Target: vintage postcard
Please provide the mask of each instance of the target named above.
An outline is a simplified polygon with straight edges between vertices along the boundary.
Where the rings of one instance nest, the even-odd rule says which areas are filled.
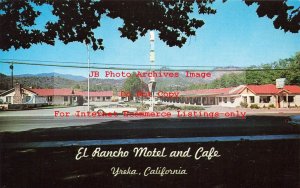
[[[0,5],[0,188],[83,188],[122,187],[142,188],[147,187],[212,188],[300,188],[300,0],[168,0],[164,1],[140,0],[119,1],[115,0],[1,0]]]

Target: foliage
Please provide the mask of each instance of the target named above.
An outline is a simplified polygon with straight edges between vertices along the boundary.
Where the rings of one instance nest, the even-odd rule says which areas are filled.
[[[161,106],[156,106],[153,108],[157,111],[170,110],[204,110],[204,108],[200,106],[184,106],[180,107],[173,105],[159,105]]]
[[[267,107],[270,108],[275,108],[274,104],[271,104]]]
[[[78,96],[77,99],[77,105],[79,106],[83,106],[84,100],[82,96]]]
[[[246,102],[240,102],[240,106],[244,108],[247,108],[248,107],[248,103]]]
[[[149,104],[145,104],[141,103],[142,104],[137,107],[138,111],[144,111],[149,110],[150,105]]]
[[[73,89],[80,89],[80,85],[77,83],[74,87],[73,85]]]
[[[188,37],[195,36],[196,30],[204,25],[204,21],[199,18],[199,16],[194,17],[193,13],[204,14],[215,14],[216,10],[212,6],[215,0],[202,0],[180,1],[170,0],[160,1],[156,0],[150,1],[128,1],[64,0],[5,0],[0,2],[0,49],[4,50],[24,48],[25,49],[30,48],[32,44],[46,43],[44,44],[54,45],[57,39],[66,44],[73,42],[80,42],[86,44],[91,44],[94,50],[104,49],[102,36],[95,36],[95,30],[101,26],[101,20],[104,16],[113,19],[121,19],[124,24],[118,28],[122,36],[132,41],[137,40],[139,36],[143,36],[150,30],[156,30],[160,39],[170,46],[175,46],[182,47],[186,42]],[[281,29],[295,33],[300,30],[299,19],[299,8],[287,5],[286,1],[276,1],[246,0],[245,3],[249,6],[255,3],[258,5],[257,10],[258,17],[266,16],[273,20],[275,29]],[[48,17],[44,26],[35,27],[37,21],[42,15],[39,10],[42,6],[46,6],[51,12],[52,16]]]
[[[100,49],[104,50],[103,41],[100,37],[95,36],[95,29],[101,27],[101,20],[104,16],[114,19],[119,19],[123,20],[124,25],[118,28],[122,36],[134,41],[140,36],[144,36],[150,30],[157,30],[159,33],[159,38],[165,42],[170,46],[177,46],[181,47],[186,41],[188,37],[195,35],[195,30],[204,24],[203,20],[197,19],[191,16],[191,13],[197,11],[201,14],[214,14],[216,11],[209,6],[215,1],[197,1],[197,9],[194,9],[194,1],[117,1],[71,0],[53,1],[31,0],[30,2],[24,1],[1,1],[0,6],[0,11],[4,13],[0,15],[1,30],[0,37],[1,44],[0,49],[7,50],[14,46],[15,49],[22,48],[29,48],[32,44],[43,43],[54,45],[57,38],[66,44],[75,41],[91,44],[94,50]],[[48,5],[52,11],[52,15],[57,19],[48,20],[44,28],[40,29],[33,27],[36,23],[37,18],[42,14],[36,8],[43,5]]]
[[[173,110],[180,110],[181,108],[177,106],[173,105],[160,105],[158,106],[154,106],[154,110],[157,111],[170,110],[168,111]]]
[[[279,78],[286,78],[286,84],[300,84],[300,52],[297,52],[293,57],[281,60],[268,64],[263,64],[260,66],[253,66],[246,70],[246,84],[257,84],[259,85],[264,84],[275,83],[276,79]],[[261,69],[259,70],[253,70],[255,69]]]
[[[298,52],[293,56],[286,59],[279,60],[275,62],[267,64],[263,64],[259,66],[252,66],[242,72],[238,73],[231,73],[222,75],[220,78],[216,79],[210,83],[202,84],[198,84],[190,85],[188,89],[206,89],[217,88],[234,87],[239,85],[248,84],[262,85],[263,84],[275,84],[277,78],[286,78],[286,84],[295,85],[300,85],[300,52]]]
[[[256,104],[251,104],[250,107],[252,109],[259,109],[259,106]]]
[[[179,108],[182,110],[205,110],[204,107],[198,106],[184,106]]]
[[[27,77],[23,77],[15,76],[14,79],[14,83],[18,82],[18,83],[22,84],[23,87],[30,88],[50,88],[48,89],[57,88],[68,88],[79,89],[85,91],[87,91],[87,80],[81,81],[72,80],[65,78],[53,76],[47,77],[31,76]],[[116,90],[122,87],[123,80],[103,79],[90,79],[90,91],[110,91],[114,90],[116,95]],[[0,90],[7,90],[11,88],[11,77],[0,73]]]
[[[241,73],[227,73],[223,75],[219,78],[214,80],[210,83],[200,84],[195,84],[190,86],[189,89],[205,89],[220,88],[233,87],[245,84],[245,73],[243,72]]]
[[[293,33],[297,33],[300,29],[299,18],[300,20],[300,7],[296,8],[292,6],[287,5],[287,0],[281,1],[272,1],[252,0],[245,0],[245,3],[249,6],[253,4],[254,3],[258,5],[257,11],[256,11],[259,17],[262,17],[267,16],[268,18],[273,20],[273,24],[276,29],[281,29],[285,31],[285,32],[289,31]]]
[[[131,96],[136,96],[136,93],[139,91],[144,91],[144,92],[148,91],[148,87],[146,83],[145,83],[139,78],[135,72],[133,72],[130,77],[127,78],[124,83],[122,91],[126,92],[130,92]]]

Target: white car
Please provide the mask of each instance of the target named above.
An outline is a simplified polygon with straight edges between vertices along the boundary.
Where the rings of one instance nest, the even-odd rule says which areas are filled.
[[[290,116],[288,120],[288,123],[294,125],[300,125],[300,115],[293,115],[295,116]]]
[[[98,112],[113,113],[115,112],[119,114],[125,112],[125,111],[132,112],[136,112],[137,110],[137,108],[131,107],[127,107],[123,105],[117,104],[111,104],[111,105],[100,107],[94,108],[94,111]]]
[[[151,100],[145,100],[141,102],[144,104],[152,105],[151,104]],[[156,99],[154,103],[156,105],[162,105],[162,102],[161,101]]]

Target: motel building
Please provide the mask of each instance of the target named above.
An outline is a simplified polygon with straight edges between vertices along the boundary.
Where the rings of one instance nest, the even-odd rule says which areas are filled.
[[[90,97],[90,101],[95,102],[103,102],[112,101],[113,95],[113,91],[96,91],[94,92],[89,92]],[[88,100],[88,92],[86,91],[82,92],[78,92],[80,95],[81,97],[82,95],[85,100]]]
[[[185,104],[207,106],[213,105],[217,105],[227,107],[237,107],[241,106],[241,102],[244,102],[248,104],[248,108],[251,104],[255,104],[261,107],[266,107],[273,106],[277,108],[287,108],[300,106],[300,87],[296,85],[286,85],[282,88],[276,88],[276,85],[272,84],[267,84],[265,85],[241,85],[236,87],[213,89],[204,89],[196,90],[180,91],[179,97],[175,98],[161,97],[160,99],[164,102],[175,104]]]
[[[75,104],[80,97],[87,99],[87,92],[70,89],[69,88],[65,89],[35,89],[23,88],[20,84],[16,84],[14,88],[0,93],[0,98],[3,103],[10,104],[42,104],[65,105],[70,105]],[[90,92],[90,101],[111,101],[113,95],[113,91],[98,91],[96,92]]]
[[[0,93],[0,99],[1,99],[3,103],[12,104],[36,104],[47,103],[47,102],[46,98],[42,96],[38,96],[37,93],[36,93],[30,89],[22,88],[20,84],[16,84],[15,87],[9,90]]]

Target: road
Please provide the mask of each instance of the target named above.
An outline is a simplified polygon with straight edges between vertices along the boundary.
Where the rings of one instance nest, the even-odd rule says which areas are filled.
[[[53,116],[2,116],[0,116],[0,130],[0,160],[1,166],[0,181],[0,187],[62,187],[66,188],[83,187],[218,187],[286,187],[296,188],[300,186],[299,177],[300,168],[299,154],[300,127],[287,124],[286,116],[249,116],[245,119],[180,119],[176,118],[164,119],[105,119],[53,118]],[[191,157],[167,157],[163,158],[149,157],[133,157],[134,147],[146,147],[150,150],[165,148],[167,154],[173,151],[187,151],[190,147],[190,153],[194,154],[202,147],[208,150],[214,147],[221,156],[212,160],[202,159],[196,160]],[[103,151],[117,151],[121,149],[129,152],[129,156],[125,158],[117,157],[92,157],[76,160],[77,153],[81,147],[86,148],[89,156],[99,147]],[[187,175],[143,175],[145,169],[150,168],[154,169],[165,167],[169,169],[186,169]],[[112,168],[116,167],[125,170],[129,168],[137,170],[142,175],[122,175],[114,176]]]
[[[45,117],[35,117],[35,120],[30,117],[25,117],[13,119],[13,117],[1,118],[1,130],[13,130],[21,129],[26,131],[11,133],[4,131],[0,134],[3,141],[7,140],[8,143],[11,140],[23,142],[24,141],[80,140],[115,139],[157,138],[192,137],[214,136],[269,135],[300,134],[300,127],[287,124],[287,117],[265,116],[250,116],[245,119],[179,119],[175,118],[169,119],[143,119],[127,120],[121,119],[117,120],[105,119],[101,120],[97,119],[53,119]],[[37,129],[27,130],[36,126]]]
[[[130,122],[136,120],[142,120],[139,122],[144,122],[141,117],[139,118],[124,118],[121,114],[117,117],[110,118],[106,117],[96,118],[83,118],[85,117],[78,118],[74,117],[75,111],[87,111],[87,106],[79,106],[75,107],[71,107],[52,109],[39,109],[35,110],[15,111],[5,111],[0,112],[0,132],[13,132],[26,131],[34,129],[43,128],[68,127],[93,125],[113,121]],[[239,111],[239,115],[243,110],[247,117],[245,121],[235,122],[231,122],[231,120],[219,121],[217,119],[209,121],[208,125],[210,126],[216,123],[226,126],[242,124],[244,123],[249,124],[249,118],[254,119],[251,117],[262,116],[267,117],[268,115],[271,120],[273,116],[280,116],[284,119],[279,121],[280,122],[284,121],[286,117],[290,115],[299,114],[299,110],[290,109],[289,111],[285,111],[281,109],[275,109],[271,110],[261,109],[258,111],[249,109],[223,108],[214,106],[205,109],[206,112],[219,112],[221,113],[220,117],[224,116],[224,112],[235,112]],[[55,110],[63,113],[69,113],[72,115],[69,117],[55,117]],[[252,126],[259,126],[260,124],[264,124],[268,122],[268,118],[257,122],[251,122]],[[164,124],[158,123],[158,126],[167,127],[172,127],[172,121],[166,121]],[[176,111],[172,111],[172,117],[175,117]],[[206,120],[199,120],[202,122],[206,122]],[[278,124],[278,122],[274,122],[272,123]],[[125,125],[129,125],[126,122]],[[179,121],[183,119],[179,119]]]
[[[44,128],[65,127],[72,126],[89,125],[109,121],[108,119],[102,119],[80,118],[66,118],[54,117],[55,111],[74,113],[79,110],[82,111],[87,111],[87,106],[79,106],[75,107],[60,108],[50,109],[38,109],[34,110],[14,111],[0,111],[0,132],[10,131],[14,132],[32,130],[30,129]]]

